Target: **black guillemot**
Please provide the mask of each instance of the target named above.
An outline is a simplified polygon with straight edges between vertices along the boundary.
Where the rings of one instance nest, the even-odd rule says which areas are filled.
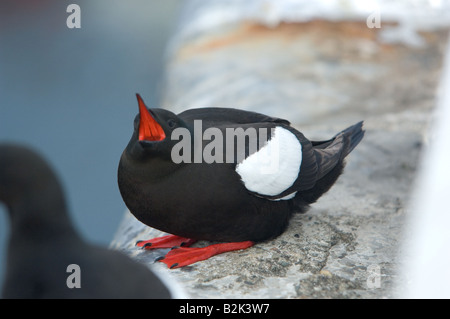
[[[0,143],[0,202],[4,202],[9,213],[10,227],[5,275],[2,290],[2,298],[29,298],[33,299],[48,298],[161,298],[183,297],[184,295],[176,283],[156,274],[146,266],[135,261],[122,253],[88,243],[79,235],[71,222],[62,187],[54,171],[41,155],[27,146],[10,143]]]
[[[139,113],[134,120],[134,132],[120,159],[118,170],[118,184],[123,199],[132,214],[141,222],[170,235],[138,242],[137,246],[148,249],[163,248],[174,248],[160,260],[172,268],[182,267],[224,252],[247,248],[258,242],[276,237],[285,230],[293,213],[302,213],[333,185],[343,170],[346,156],[355,148],[364,136],[363,121],[353,125],[326,141],[310,141],[300,132],[291,126],[289,121],[253,112],[229,108],[209,108],[189,109],[177,115],[167,110],[158,108],[148,109],[138,94]],[[221,243],[199,248],[189,246],[198,240],[217,241]]]

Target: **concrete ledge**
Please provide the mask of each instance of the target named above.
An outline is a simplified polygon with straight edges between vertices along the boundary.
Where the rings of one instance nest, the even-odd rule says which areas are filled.
[[[154,266],[176,278],[192,298],[387,298],[395,296],[401,245],[410,192],[423,145],[427,142],[427,129],[432,116],[448,31],[444,28],[421,32],[422,46],[382,43],[375,29],[367,29],[364,21],[312,21],[299,23],[281,23],[271,27],[248,21],[236,22],[233,26],[199,34],[173,46],[167,65],[165,88],[160,104],[176,112],[190,107],[213,106],[237,107],[287,118],[310,139],[328,138],[355,121],[365,120],[366,137],[349,157],[345,172],[332,189],[315,204],[308,213],[293,218],[287,231],[275,240],[262,243],[243,251],[226,253],[181,269],[170,270],[160,262]],[[165,252],[140,250],[133,245],[137,240],[148,239],[163,234],[142,224],[127,212],[110,246],[149,264]]]
[[[197,298],[359,298],[374,298],[393,297],[398,253],[405,216],[405,209],[422,142],[422,136],[418,133],[386,132],[369,128],[364,141],[349,159],[346,171],[335,186],[307,214],[295,216],[284,234],[272,241],[261,243],[247,250],[223,254],[181,269],[170,270],[161,262],[154,266],[174,277],[183,285],[190,297]],[[151,264],[159,256],[163,255],[167,250],[146,251],[134,246],[135,241],[159,236],[164,234],[142,224],[127,212],[111,245],[115,249],[122,250],[144,263]],[[379,282],[372,282],[371,271],[379,271]]]

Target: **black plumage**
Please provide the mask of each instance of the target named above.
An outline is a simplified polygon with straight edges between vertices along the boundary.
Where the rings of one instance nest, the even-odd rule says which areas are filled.
[[[147,109],[138,95],[141,113],[136,116],[133,134],[121,157],[118,170],[118,182],[121,194],[127,206],[137,219],[150,226],[178,236],[200,240],[235,242],[247,241],[258,242],[278,236],[285,230],[293,213],[298,212],[302,213],[332,186],[342,172],[345,164],[344,158],[356,147],[363,137],[362,122],[356,124],[339,133],[328,141],[310,141],[300,132],[291,126],[289,121],[253,112],[227,108],[212,108],[190,109],[177,115],[164,109]],[[259,139],[256,144],[263,147],[274,139],[273,130],[278,129],[281,135],[292,139],[295,135],[296,141],[290,143],[301,150],[301,167],[285,170],[290,171],[298,169],[298,173],[294,178],[292,184],[275,194],[270,193],[270,185],[263,187],[267,192],[258,192],[258,177],[264,182],[265,174],[250,176],[253,172],[240,172],[238,168],[241,161],[235,156],[241,151],[234,146],[235,155],[232,162],[226,161],[226,144],[230,141],[222,141],[224,153],[214,159],[224,159],[219,163],[195,162],[195,154],[191,154],[191,162],[174,163],[172,150],[180,140],[171,138],[176,128],[183,128],[190,132],[193,137],[190,142],[194,151],[199,144],[203,150],[213,139],[205,139],[203,134],[210,129],[225,136],[228,129],[243,129],[254,128],[257,134],[252,136],[246,136],[247,141],[253,138]],[[201,121],[201,134],[204,138],[199,142],[194,141],[197,128],[195,121]],[[250,150],[246,143],[243,150],[245,160],[256,151]],[[152,133],[153,127],[144,132],[148,122],[159,128],[155,138]],[[280,150],[280,158],[286,154],[292,156],[290,146]],[[251,189],[246,182],[247,175],[257,190]],[[261,136],[261,129],[271,130],[272,134]]]
[[[62,187],[54,171],[39,154],[27,147],[3,142],[0,146],[0,201],[4,202],[9,213],[10,231],[8,246],[5,278],[2,290],[2,298],[171,298],[171,293],[164,283],[144,265],[138,263],[121,253],[88,243],[80,237],[70,220]],[[79,267],[79,279],[73,281],[81,284],[79,288],[67,284],[67,280],[73,283],[69,277],[77,271],[69,267],[74,264]]]

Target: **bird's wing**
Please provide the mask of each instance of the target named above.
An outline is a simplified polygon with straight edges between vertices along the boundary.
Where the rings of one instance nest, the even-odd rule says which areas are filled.
[[[277,123],[286,125],[290,125],[290,122],[284,119],[269,116],[255,112],[246,111],[232,108],[208,107],[203,108],[189,109],[177,115],[185,121],[190,122],[194,120],[202,120],[208,123],[212,122],[218,124],[239,124],[262,123]]]
[[[235,169],[246,188],[257,196],[273,200],[288,199],[294,196],[296,192],[312,188],[316,183],[318,170],[317,159],[310,141],[301,133],[291,127],[289,121],[258,113],[229,108],[200,108],[185,111],[177,115],[191,126],[194,120],[202,120],[202,130],[213,127],[220,129],[225,139],[227,128],[241,128],[245,132],[248,143],[245,147],[245,157],[239,158],[235,156]],[[265,138],[261,136],[261,129],[270,129]],[[258,152],[249,149],[248,144],[257,145]],[[250,134],[249,128],[255,129],[256,134]],[[235,146],[235,155],[239,153],[239,149]],[[263,144],[259,144],[261,139],[265,139]],[[210,141],[203,141],[205,145]]]
[[[272,200],[289,199],[293,197],[297,191],[313,188],[317,180],[317,160],[310,142],[299,132],[289,127],[276,125],[274,129],[274,132],[267,144],[256,152],[252,154],[236,165],[236,171],[240,176],[242,181],[247,189],[258,196]]]
[[[327,147],[315,147],[314,152],[316,159],[318,167],[317,180],[323,177],[331,171],[338,163],[341,159],[344,148],[344,135],[338,135],[333,139],[331,143],[326,142]]]

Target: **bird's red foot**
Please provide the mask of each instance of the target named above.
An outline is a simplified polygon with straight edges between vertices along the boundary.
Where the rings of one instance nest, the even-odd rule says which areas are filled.
[[[216,244],[200,248],[196,248],[182,247],[173,249],[166,254],[166,256],[158,260],[166,264],[170,269],[176,268],[183,267],[194,263],[200,261],[204,260],[216,255],[226,252],[249,248],[255,244],[251,241],[243,241],[245,242],[224,243]]]
[[[159,237],[148,240],[140,241],[136,242],[136,246],[145,248],[146,249],[169,248],[185,246],[189,246],[196,242],[196,240],[188,238],[178,236],[174,235],[168,235]]]

